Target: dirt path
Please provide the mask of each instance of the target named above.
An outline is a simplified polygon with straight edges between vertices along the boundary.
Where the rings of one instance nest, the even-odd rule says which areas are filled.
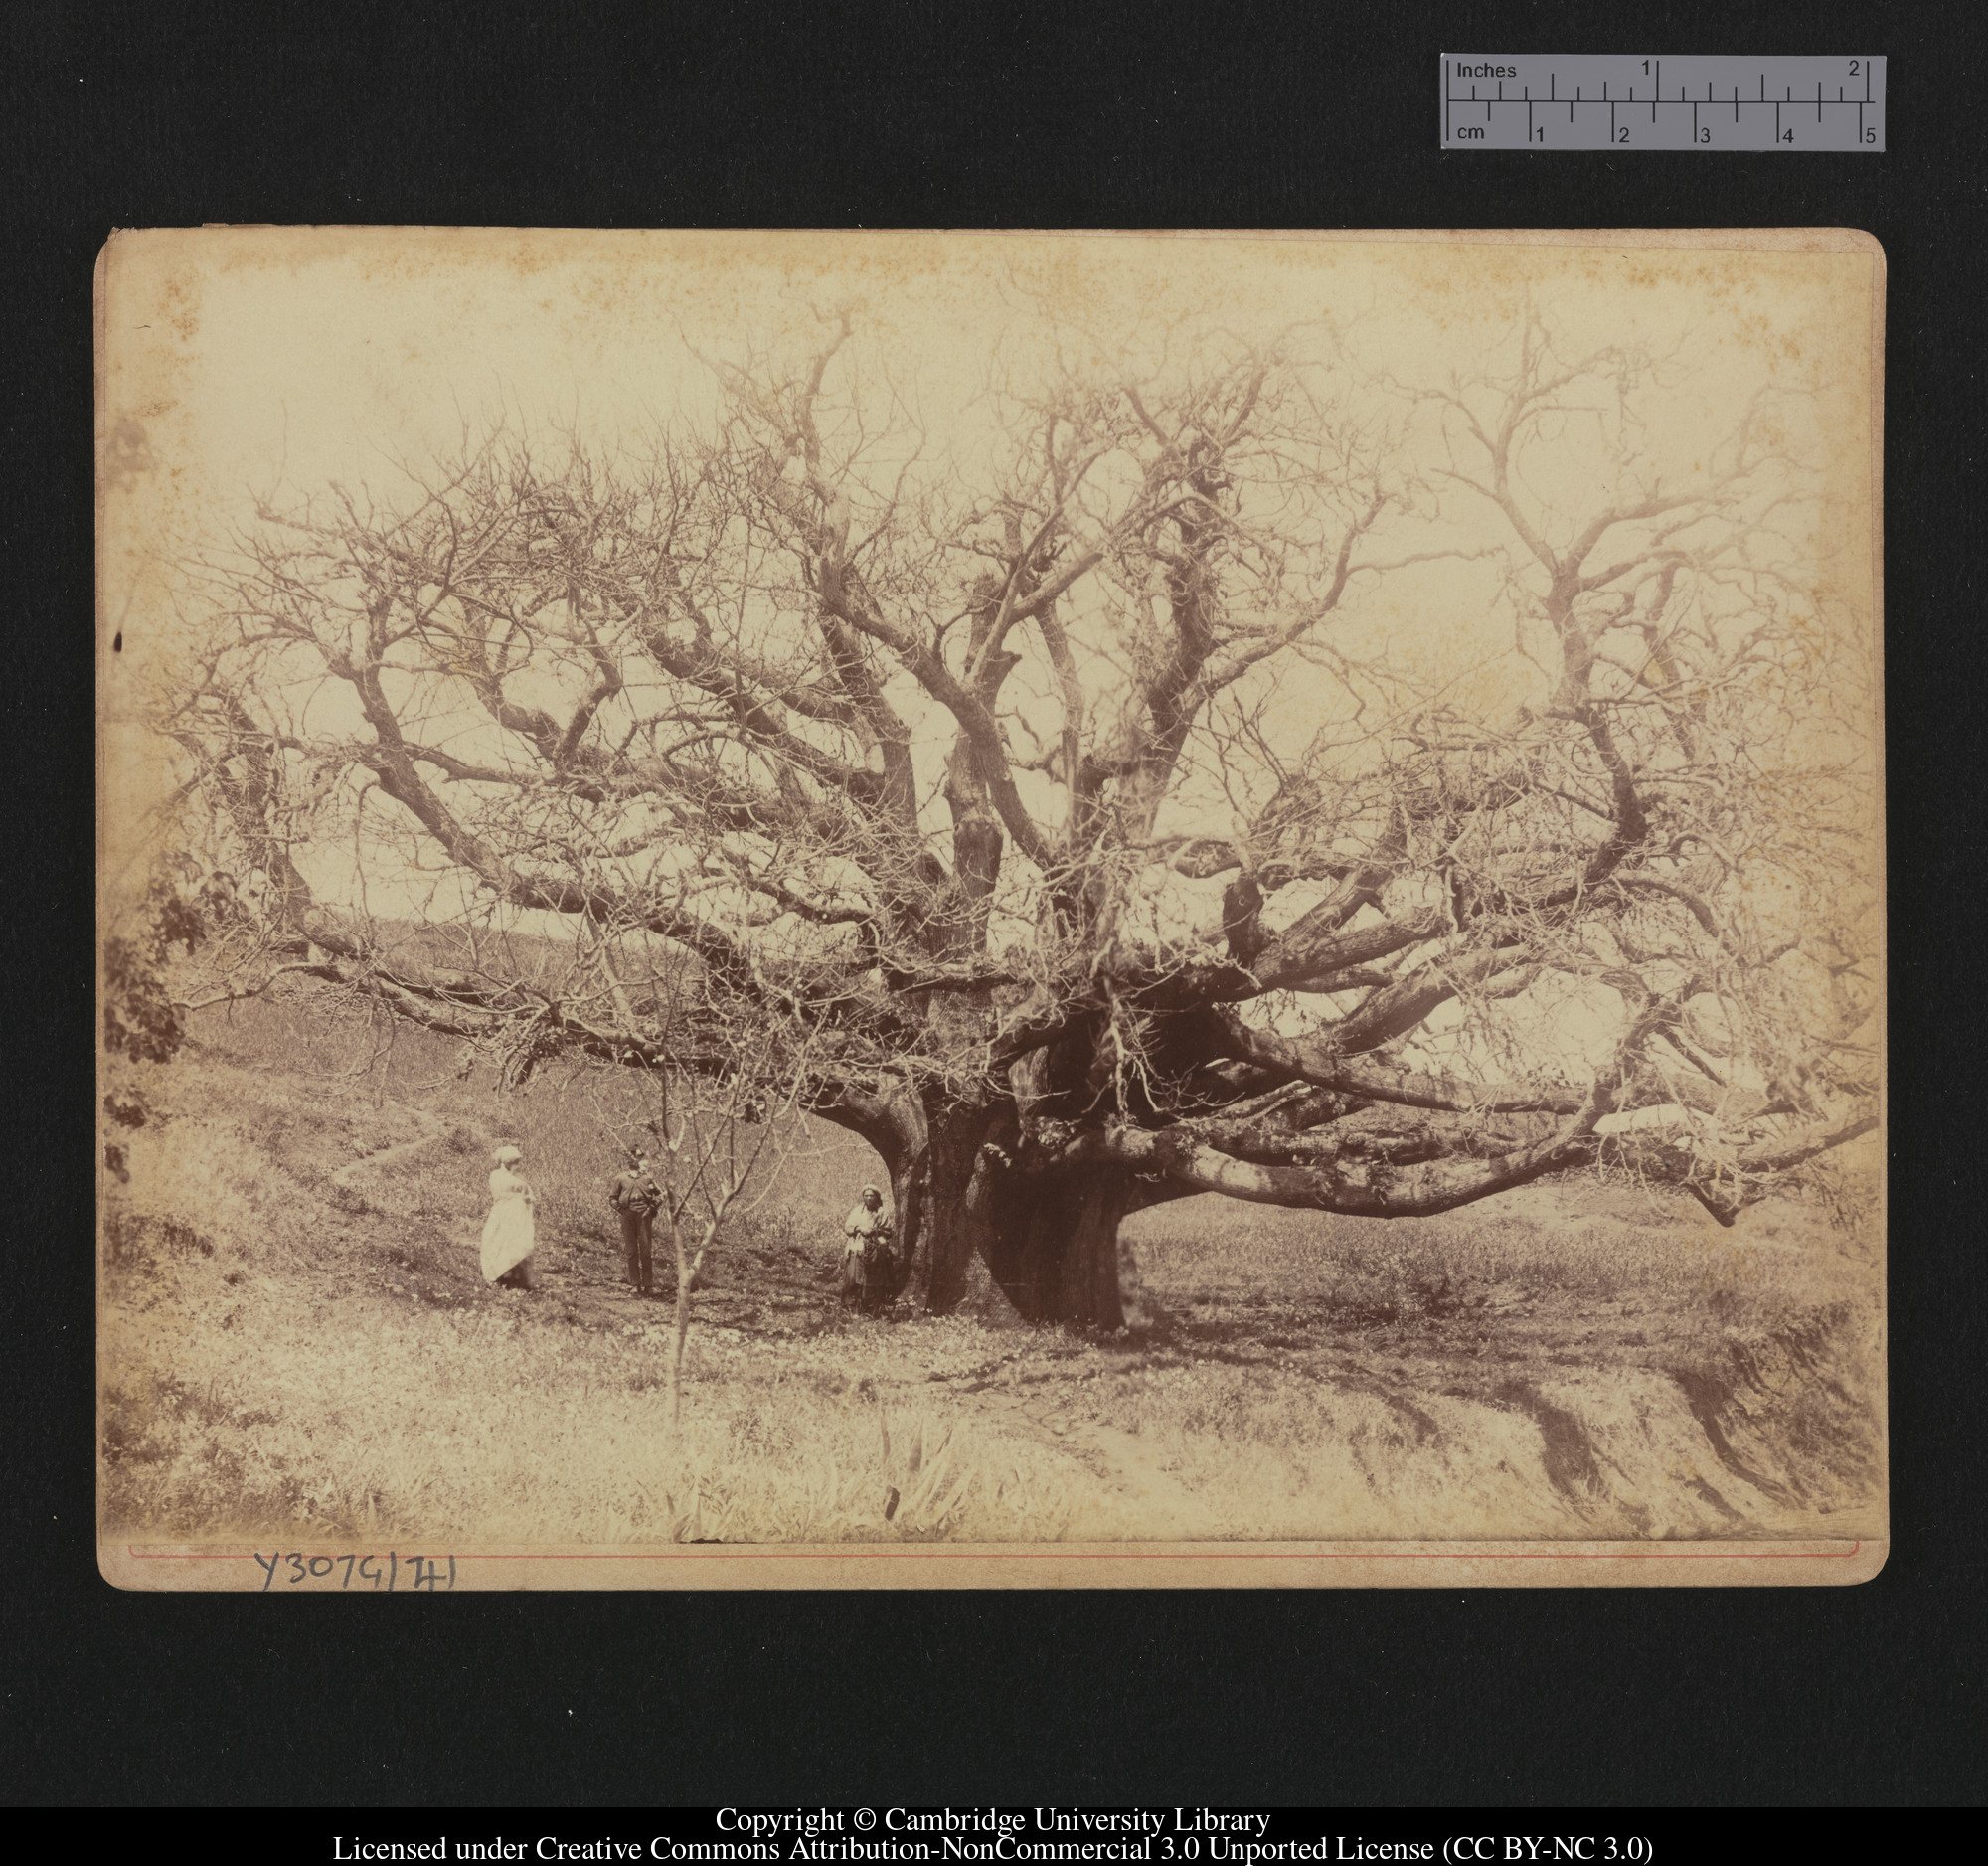
[[[379,1170],[442,1143],[446,1136],[445,1124],[422,1110],[401,1103],[403,1111],[424,1123],[430,1130],[418,1139],[401,1143],[362,1156],[328,1174],[328,1184],[349,1188],[351,1176],[363,1169]]]

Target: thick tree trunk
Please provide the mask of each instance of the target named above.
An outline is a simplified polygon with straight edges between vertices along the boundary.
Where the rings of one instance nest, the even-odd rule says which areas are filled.
[[[955,1307],[965,1292],[968,1267],[977,1248],[984,1252],[990,1194],[990,1170],[998,1173],[998,1162],[990,1162],[983,1152],[988,1143],[1012,1138],[1013,1116],[1009,1109],[1000,1106],[928,1110],[924,1196],[923,1298],[927,1312],[944,1313]]]
[[[923,1144],[888,1162],[895,1235],[889,1295],[894,1299],[910,1289],[921,1296],[929,1281],[929,1243],[928,1154]]]
[[[1102,1170],[1063,1181],[1027,1183],[1007,1190],[991,1223],[984,1225],[981,1248],[996,1281],[1024,1318],[1110,1329],[1143,1319],[1130,1252],[1120,1236],[1121,1222],[1136,1201],[1135,1182],[1130,1174]]]
[[[979,1239],[968,1201],[984,1142],[1013,1118],[998,1107],[937,1110],[905,1123],[905,1131],[878,1147],[889,1174],[895,1225],[891,1296],[907,1296],[929,1313],[948,1313],[965,1293],[967,1270]]]
[[[897,1236],[894,1294],[906,1294],[928,1313],[949,1313],[965,1294],[971,1258],[978,1251],[998,1286],[1026,1320],[1109,1329],[1145,1320],[1130,1250],[1119,1234],[1126,1214],[1154,1201],[1154,1189],[1133,1174],[1105,1168],[1052,1180],[1026,1179],[1012,1170],[1019,1125],[1011,1104],[927,1108],[921,1145],[889,1160]]]

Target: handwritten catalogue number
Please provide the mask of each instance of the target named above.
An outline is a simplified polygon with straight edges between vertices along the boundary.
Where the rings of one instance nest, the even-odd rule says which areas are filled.
[[[334,1578],[340,1592],[357,1587],[379,1591],[452,1591],[456,1581],[456,1557],[399,1556],[395,1550],[382,1554],[304,1557],[300,1552],[252,1556],[264,1575],[261,1592],[268,1592],[280,1581],[287,1586],[300,1586],[312,1581],[329,1584]]]

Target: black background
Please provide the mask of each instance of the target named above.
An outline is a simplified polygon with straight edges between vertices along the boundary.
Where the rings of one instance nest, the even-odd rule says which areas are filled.
[[[1979,956],[1981,525],[1980,67],[1963,6],[1465,6],[738,5],[731,8],[356,4],[312,9],[34,4],[9,9],[0,111],[10,350],[0,417],[20,486],[0,515],[14,678],[0,684],[16,881],[0,919],[18,1094],[4,1266],[7,1466],[0,1791],[10,1802],[346,1804],[1053,1800],[1399,1805],[1978,1802],[1982,1771],[1982,1108],[1969,964]],[[518,225],[1398,227],[1848,225],[1877,234],[1890,258],[1886,493],[1894,1019],[1892,1295],[1895,1553],[1881,1578],[1856,1590],[505,1597],[373,1601],[136,1596],[103,1586],[91,1552],[90,1072],[90,262],[112,226],[324,222]],[[1437,52],[1442,49],[1655,53],[1885,53],[1890,59],[1889,154],[1440,153]]]

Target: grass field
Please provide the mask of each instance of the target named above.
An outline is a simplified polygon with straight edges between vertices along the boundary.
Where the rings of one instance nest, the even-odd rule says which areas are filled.
[[[1882,1529],[1882,1275],[1874,1254],[1802,1212],[1758,1209],[1732,1232],[1631,1188],[1535,1187],[1445,1219],[1382,1224],[1194,1199],[1139,1216],[1129,1227],[1151,1322],[1110,1339],[1025,1328],[984,1283],[955,1317],[848,1318],[834,1304],[836,1223],[875,1160],[832,1129],[808,1135],[765,1203],[731,1229],[696,1302],[682,1428],[668,1426],[669,1287],[647,1302],[618,1284],[618,1240],[602,1190],[635,1107],[627,1083],[545,1085],[518,1097],[454,1077],[445,1047],[403,1033],[392,1045],[298,1007],[255,1006],[202,1023],[200,1048],[159,1078],[169,1115],[133,1136],[130,1183],[109,1199],[102,1279],[103,1510],[111,1526],[179,1537],[283,1531],[330,1540],[417,1534],[495,1542],[832,1541],[1872,1534]],[[540,1195],[542,1289],[529,1295],[486,1288],[476,1267],[490,1145],[518,1140]]]

